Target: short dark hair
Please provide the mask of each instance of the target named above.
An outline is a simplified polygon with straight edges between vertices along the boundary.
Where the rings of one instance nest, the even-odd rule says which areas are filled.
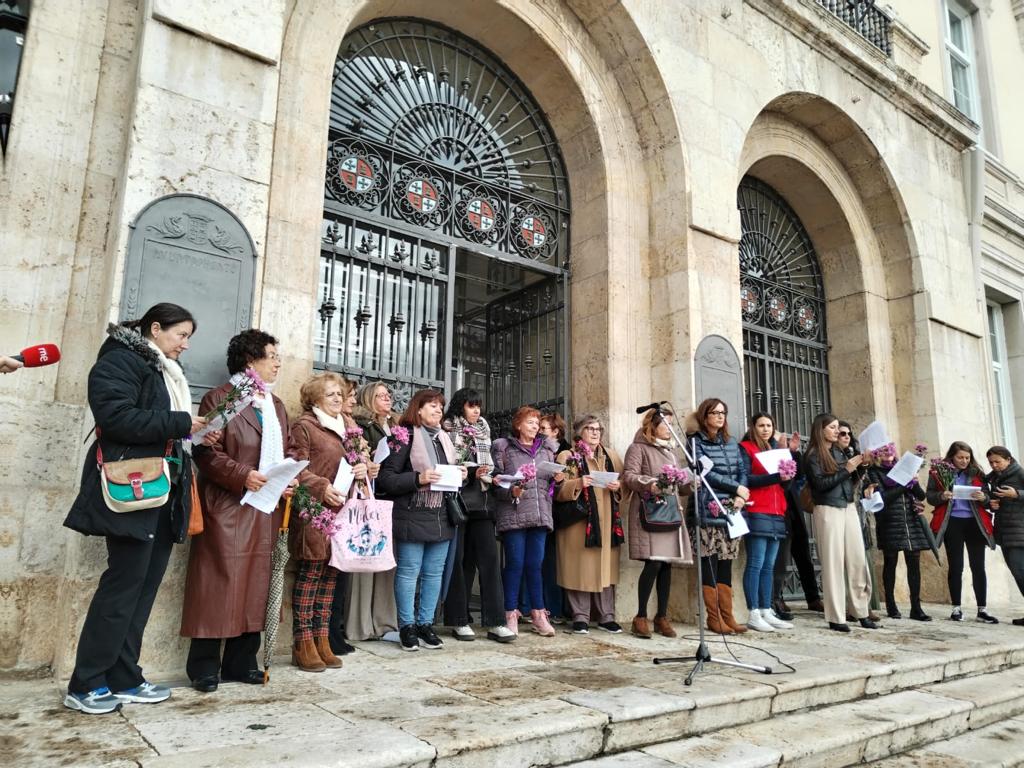
[[[198,326],[190,311],[176,304],[164,302],[153,305],[139,319],[123,321],[121,325],[127,328],[137,329],[141,335],[148,338],[151,327],[154,322],[158,323],[163,329],[185,322],[191,322],[194,334]]]
[[[407,407],[400,420],[400,424],[407,427],[420,427],[422,424],[418,411],[430,402],[439,402],[443,410],[445,403],[445,398],[442,392],[432,389],[425,389],[417,392],[413,395]]]
[[[1008,448],[998,445],[989,448],[986,453],[986,457],[989,457],[993,455],[998,456],[1007,461],[1013,461],[1015,460]]]
[[[243,331],[234,336],[228,343],[226,360],[229,373],[233,374],[243,372],[252,362],[263,359],[266,355],[265,349],[268,344],[277,345],[278,341],[275,337],[261,330],[252,328]]]
[[[464,418],[464,406],[479,406],[482,408],[483,400],[482,396],[478,390],[467,387],[458,390],[453,394],[445,414],[445,418],[449,420],[456,418]]]
[[[566,422],[562,416],[557,411],[549,411],[541,414],[540,423],[547,421],[556,433],[556,439],[560,441],[568,440],[568,430]]]

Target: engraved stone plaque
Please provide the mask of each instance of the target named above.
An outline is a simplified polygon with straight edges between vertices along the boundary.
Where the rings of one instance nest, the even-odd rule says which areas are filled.
[[[728,407],[730,415],[730,432],[734,434],[742,434],[745,428],[746,416],[741,364],[733,345],[725,338],[718,335],[708,335],[699,344],[694,358],[696,399],[697,404],[710,397],[721,399]]]
[[[249,327],[255,275],[255,247],[246,229],[231,211],[211,199],[191,194],[174,194],[154,200],[143,209],[132,223],[121,303],[123,319],[138,319],[152,304],[170,302],[186,307],[195,316],[198,327],[190,348],[181,359],[195,403],[209,390],[227,379],[225,356],[228,340],[239,331]]]

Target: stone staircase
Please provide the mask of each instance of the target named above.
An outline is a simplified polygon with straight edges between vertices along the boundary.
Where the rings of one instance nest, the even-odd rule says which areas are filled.
[[[730,670],[697,677],[692,700],[675,684],[657,702],[657,712],[647,690],[625,688],[565,697],[567,701],[599,711],[608,717],[602,751],[606,756],[570,763],[578,768],[655,768],[723,766],[734,768],[763,768],[785,766],[836,768],[864,763],[886,768],[909,767],[1024,766],[1024,653],[1019,644],[999,645],[936,656],[929,653],[879,669],[850,670],[843,660],[842,641],[827,673],[799,667],[797,673],[783,677],[753,675]],[[729,690],[739,678],[750,681],[742,699]],[[721,688],[719,698],[700,695],[698,686]]]
[[[887,621],[883,630],[830,633],[819,614],[799,613],[795,631],[711,640],[711,654],[774,667],[771,675],[711,664],[689,687],[683,682],[692,664],[654,665],[652,658],[695,652],[694,637],[641,639],[591,630],[588,636],[569,635],[563,626],[554,638],[540,638],[523,625],[516,643],[456,642],[448,636],[444,650],[403,653],[393,642],[360,643],[343,668],[318,674],[302,673],[279,658],[267,687],[226,684],[215,694],[200,694],[185,686],[176,688],[170,701],[156,706],[130,705],[114,716],[87,717],[60,707],[61,683],[51,680],[10,683],[0,704],[0,721],[10,733],[8,763],[19,767],[63,765],[116,768],[255,768],[286,765],[290,768],[475,768],[570,765],[580,768],[668,768],[672,766],[829,766],[865,765],[955,768],[1024,764],[1024,630],[1004,623],[993,627],[975,623]],[[693,626],[677,626],[681,633],[694,633]]]

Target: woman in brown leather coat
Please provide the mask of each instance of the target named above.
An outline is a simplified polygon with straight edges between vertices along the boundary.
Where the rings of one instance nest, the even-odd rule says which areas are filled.
[[[289,526],[289,550],[298,563],[293,592],[293,662],[304,671],[317,672],[342,666],[342,661],[335,656],[329,644],[330,619],[338,571],[330,566],[331,543],[327,536],[299,515],[295,515]],[[297,460],[309,460],[309,465],[299,478],[312,498],[333,509],[342,508],[346,497],[333,483],[345,454],[346,430],[355,425],[342,417],[345,400],[353,395],[353,385],[336,373],[328,372],[311,377],[301,388],[301,400],[304,411],[292,427],[290,455]],[[366,462],[356,462],[353,467],[355,482],[364,482],[367,476]]]
[[[257,659],[269,591],[272,548],[283,517],[280,506],[271,516],[239,502],[247,490],[256,491],[268,481],[260,470],[283,460],[288,437],[288,421],[284,404],[269,391],[277,377],[281,364],[274,336],[252,328],[234,336],[228,344],[227,365],[233,379],[205,394],[199,412],[206,414],[222,402],[247,368],[254,369],[269,390],[244,408],[225,428],[220,439],[211,446],[194,446],[193,457],[199,471],[199,488],[203,507],[204,531],[192,538],[185,588],[181,635],[192,639],[185,668],[194,688],[204,693],[216,690],[220,679],[256,684],[264,683]]]

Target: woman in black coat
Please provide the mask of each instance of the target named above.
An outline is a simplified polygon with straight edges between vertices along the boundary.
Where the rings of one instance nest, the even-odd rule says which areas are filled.
[[[184,541],[191,505],[192,462],[182,446],[182,439],[201,428],[206,420],[192,416],[189,387],[177,359],[187,348],[196,324],[190,312],[176,305],[163,303],[151,307],[140,320],[111,326],[88,378],[88,399],[96,424],[97,439],[86,453],[79,493],[63,525],[86,535],[105,536],[109,565],[101,577],[82,628],[65,706],[89,714],[102,714],[118,710],[123,702],[155,703],[169,698],[170,689],[147,683],[138,664],[143,633],[173,545]],[[104,462],[168,456],[172,489],[166,503],[156,508],[120,513],[111,511],[104,501],[97,464],[101,454]]]
[[[986,457],[993,470],[986,479],[991,499],[990,506],[995,513],[994,528],[994,540],[1001,547],[1005,561],[1020,590],[1024,596],[1024,471],[1008,449],[1002,446],[994,446],[988,450]],[[1012,620],[1013,625],[1024,626],[1024,617]]]
[[[456,533],[448,514],[449,496],[459,496],[429,488],[442,478],[436,466],[457,464],[457,454],[448,436],[441,428],[444,404],[444,395],[436,390],[423,390],[415,394],[401,420],[402,431],[392,429],[392,453],[383,461],[377,480],[377,490],[393,502],[392,527],[397,565],[395,577],[395,590],[401,648],[407,651],[417,651],[420,647],[438,649],[444,646],[432,626],[441,589],[449,545]],[[461,482],[465,481],[467,470],[461,467]],[[419,589],[419,600],[416,604],[417,585]]]
[[[864,497],[869,498],[876,490],[880,492],[884,505],[883,509],[875,513],[876,544],[883,553],[883,584],[887,615],[894,620],[902,618],[894,597],[896,570],[899,554],[903,552],[911,601],[910,618],[919,621],[931,621],[931,617],[922,610],[920,599],[920,554],[930,546],[924,531],[923,503],[927,495],[915,477],[909,486],[898,485],[886,476],[897,461],[895,445],[890,445],[891,452],[877,465],[868,468],[865,481]]]

